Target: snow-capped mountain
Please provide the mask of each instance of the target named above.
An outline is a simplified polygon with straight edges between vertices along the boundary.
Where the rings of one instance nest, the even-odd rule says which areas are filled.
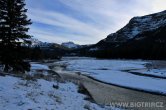
[[[53,46],[53,43],[43,42],[38,40],[38,39],[33,38],[29,41],[31,41],[31,47],[35,47],[46,48],[51,46],[52,44]]]
[[[144,16],[139,17],[135,17],[130,20],[128,24],[121,29],[115,33],[113,33],[107,36],[107,38],[102,41],[109,42],[125,42],[130,39],[131,39],[144,32],[151,31],[155,30],[163,26],[164,25],[166,25],[166,10],[158,13],[157,13]]]
[[[81,47],[81,46],[72,42],[64,42],[66,43],[62,43],[61,45],[70,49],[76,49],[80,47]]]
[[[165,11],[140,17],[135,17],[130,20],[128,24],[115,33],[113,33],[109,35],[104,39],[93,45],[78,51],[78,53],[79,53],[91,56],[106,58],[124,58],[137,59],[135,58],[142,59],[164,59],[166,60],[166,16],[166,9]]]
[[[34,46],[38,45],[42,42],[37,39],[33,38],[31,38],[30,41],[31,41],[31,45]]]

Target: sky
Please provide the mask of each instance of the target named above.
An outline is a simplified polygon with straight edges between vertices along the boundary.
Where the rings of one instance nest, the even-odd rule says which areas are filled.
[[[117,31],[128,23],[131,18],[135,16],[141,16],[158,12],[166,10],[166,0],[26,0],[26,7],[28,10],[28,16],[32,21],[33,23],[30,27],[29,34],[40,40],[45,42],[58,43],[66,42],[70,41],[74,42],[78,44],[92,44],[96,43],[102,39],[106,38],[106,36]]]

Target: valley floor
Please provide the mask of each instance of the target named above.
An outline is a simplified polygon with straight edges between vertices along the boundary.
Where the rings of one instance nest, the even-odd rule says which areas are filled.
[[[115,103],[118,102],[136,103],[141,102],[153,102],[155,103],[160,102],[163,104],[158,108],[149,108],[155,110],[162,110],[166,105],[166,68],[165,61],[153,61],[131,60],[104,60],[92,58],[81,57],[66,57],[59,61],[54,61],[42,63],[36,62],[31,62],[31,71],[23,75],[16,75],[12,74],[0,73],[0,110],[13,110],[13,108],[20,110],[120,110]],[[87,90],[92,99],[86,100],[88,95],[84,95],[78,92],[80,85],[84,86]],[[94,100],[97,104],[93,103]],[[138,108],[141,110],[144,108]],[[115,104],[110,104],[113,102]],[[89,100],[93,100],[92,102]]]

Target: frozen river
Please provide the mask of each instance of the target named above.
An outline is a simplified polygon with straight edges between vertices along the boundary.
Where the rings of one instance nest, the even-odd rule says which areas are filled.
[[[61,61],[57,62],[58,64],[59,65],[66,66],[66,70],[71,71],[72,71],[71,74],[76,72],[82,74],[89,76],[97,80],[107,83],[123,87],[141,90],[145,91],[152,92],[159,94],[166,94],[166,78],[165,80],[166,73],[166,69],[162,64],[162,68],[160,68],[159,63],[154,63],[158,61],[152,61],[132,60],[111,60],[90,58],[82,57],[64,57]],[[135,72],[138,74],[131,74]]]

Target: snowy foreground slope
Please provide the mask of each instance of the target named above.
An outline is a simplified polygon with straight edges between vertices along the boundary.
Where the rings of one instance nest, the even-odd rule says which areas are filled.
[[[166,94],[166,79],[164,79],[166,74],[166,68],[160,68],[154,69],[150,67],[150,70],[145,67],[145,65],[149,65],[147,64],[152,62],[151,61],[131,60],[99,60],[91,58],[64,58],[64,61],[58,62],[63,65],[63,64],[67,65],[67,69],[71,71],[77,71],[92,77],[96,79],[104,82],[121,86],[126,87],[142,90],[146,91],[153,92],[161,94]],[[161,78],[150,77],[147,75],[160,76]],[[129,72],[127,71],[137,72],[137,75]],[[145,74],[145,76],[141,75],[144,74]]]
[[[23,78],[21,78],[5,75],[7,76],[0,76],[0,110],[14,110],[12,109],[19,110],[87,110],[88,108],[91,110],[110,110],[113,108],[109,107],[107,108],[103,107],[103,108],[99,106],[84,99],[86,96],[82,94],[78,93],[78,86],[72,83],[67,82],[65,83],[59,83],[59,88],[57,89],[53,88],[53,85],[55,85],[58,83],[54,80],[37,79],[35,80],[27,80]],[[31,74],[34,73],[35,75],[34,70],[38,70],[40,69],[44,70],[49,68],[48,67],[44,65],[38,64],[32,64],[33,73],[32,71]]]

